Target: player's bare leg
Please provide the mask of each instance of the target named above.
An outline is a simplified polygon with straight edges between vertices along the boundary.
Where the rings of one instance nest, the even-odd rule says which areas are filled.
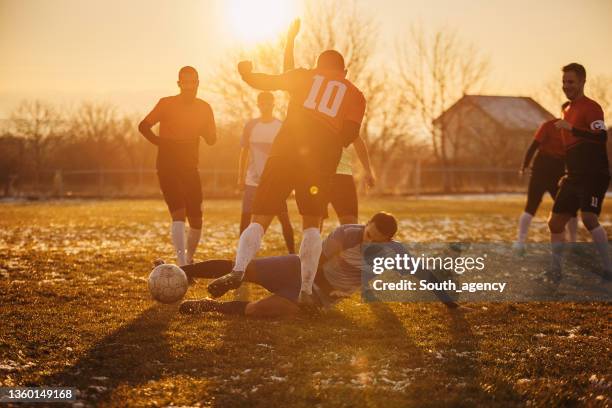
[[[185,208],[182,208],[171,211],[172,222],[171,227],[171,238],[175,251],[177,259],[177,263],[180,267],[186,264],[186,254],[185,231],[185,225],[186,213]]]
[[[578,222],[577,217],[571,217],[566,226],[567,242],[575,243],[577,240],[577,234]]]
[[[283,236],[288,250],[288,254],[295,254],[294,232],[289,216],[287,212],[284,212],[277,215],[278,220],[281,224]]]
[[[608,238],[606,230],[599,224],[597,213],[581,211],[581,217],[584,225],[591,234],[594,245],[600,255],[603,268],[603,278],[607,280],[612,280],[612,263],[611,263],[608,251]]]
[[[189,228],[187,232],[186,247],[186,264],[192,264],[194,255],[196,251],[201,238],[202,230],[202,216],[188,216]]]
[[[215,280],[208,287],[209,292],[214,295],[218,293],[224,293],[229,290],[236,289],[240,286],[244,278],[245,270],[260,248],[262,239],[274,216],[270,215],[254,215],[251,223],[243,232],[240,237],[236,256],[233,271],[229,274]]]
[[[559,282],[561,278],[563,255],[565,244],[565,226],[572,217],[572,214],[551,213],[548,222],[551,238],[552,259],[551,268],[547,273],[548,277],[555,283]]]
[[[251,302],[246,305],[245,312],[246,316],[263,318],[282,317],[290,317],[296,315],[300,310],[297,304],[281,296],[275,295],[270,296],[256,301]]]
[[[299,307],[293,302],[287,299],[277,295],[273,295],[256,301],[249,302],[245,301],[236,301],[222,302],[211,299],[192,300],[183,302],[179,308],[179,312],[185,314],[198,314],[210,312],[217,312],[226,314],[241,315],[260,318],[289,317],[293,316],[299,312]]]

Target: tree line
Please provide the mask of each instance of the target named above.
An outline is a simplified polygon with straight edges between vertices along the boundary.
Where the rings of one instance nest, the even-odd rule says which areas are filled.
[[[480,93],[490,73],[489,58],[451,29],[445,28],[431,30],[417,25],[410,26],[393,44],[381,44],[379,25],[376,20],[355,2],[340,2],[331,8],[323,1],[308,2],[302,21],[302,29],[296,44],[296,66],[313,67],[319,51],[331,48],[339,50],[345,57],[349,78],[362,90],[367,100],[367,109],[362,128],[362,135],[368,147],[380,188],[397,180],[397,175],[408,172],[415,161],[444,168],[453,166],[452,161],[446,154],[450,136],[444,130],[434,129],[433,120],[463,95]],[[104,103],[84,102],[75,109],[64,111],[46,101],[24,101],[16,107],[0,131],[0,182],[7,188],[12,183],[24,183],[36,190],[50,183],[55,170],[154,169],[156,150],[137,132],[137,124],[142,118],[120,112],[114,107]],[[278,40],[263,44],[251,51],[231,50],[219,66],[202,82],[204,90],[220,96],[219,103],[213,104],[217,120],[219,141],[216,146],[201,148],[200,166],[201,170],[219,169],[229,171],[236,169],[240,135],[245,122],[256,114],[256,92],[241,81],[236,71],[237,60],[252,59],[258,72],[281,73],[285,39],[281,36]],[[559,81],[548,83],[534,96],[550,109],[563,101]],[[610,109],[612,105],[611,79],[601,77],[590,82],[597,98]],[[286,108],[287,96],[277,91],[277,116],[282,119]],[[517,168],[523,157],[516,157]]]

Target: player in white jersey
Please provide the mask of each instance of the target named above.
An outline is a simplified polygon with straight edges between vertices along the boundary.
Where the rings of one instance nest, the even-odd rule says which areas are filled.
[[[245,126],[241,140],[241,149],[240,153],[238,185],[243,192],[242,211],[240,225],[240,235],[248,227],[252,214],[252,203],[272,145],[283,123],[273,115],[274,103],[274,95],[270,92],[260,92],[257,99],[257,105],[260,111],[260,117],[250,120]],[[294,234],[293,228],[290,221],[286,202],[281,211],[276,215],[281,224],[284,238],[289,254],[295,254]]]

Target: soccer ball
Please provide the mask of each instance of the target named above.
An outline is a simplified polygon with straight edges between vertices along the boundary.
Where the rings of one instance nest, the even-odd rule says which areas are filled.
[[[148,280],[148,285],[152,298],[162,303],[167,304],[175,303],[183,298],[188,288],[188,281],[185,272],[177,266],[172,264],[162,264],[155,267],[150,274]]]

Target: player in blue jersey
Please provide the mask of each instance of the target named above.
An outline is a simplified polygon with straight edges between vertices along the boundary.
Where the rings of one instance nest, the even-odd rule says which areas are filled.
[[[322,251],[313,286],[313,296],[316,306],[328,308],[362,288],[364,284],[364,276],[368,280],[376,275],[366,272],[372,269],[363,256],[364,245],[375,243],[389,243],[388,247],[396,246],[396,253],[406,252],[402,245],[391,240],[397,231],[397,220],[390,214],[381,212],[374,215],[366,225],[343,225],[336,228],[323,242]],[[257,301],[236,301],[222,302],[211,299],[187,300],[180,305],[180,312],[186,314],[213,312],[261,317],[273,317],[292,316],[300,310],[298,303],[301,285],[300,258],[295,255],[258,258],[251,261],[246,269],[244,281],[255,283],[260,285],[273,294]],[[212,260],[182,267],[190,278],[216,278],[231,273],[234,263],[230,260]],[[451,309],[459,307],[445,291],[435,291],[436,296]],[[419,269],[414,276],[432,282],[437,282],[437,278],[429,271]],[[223,296],[232,287],[214,287],[218,290],[210,294],[215,297]]]

